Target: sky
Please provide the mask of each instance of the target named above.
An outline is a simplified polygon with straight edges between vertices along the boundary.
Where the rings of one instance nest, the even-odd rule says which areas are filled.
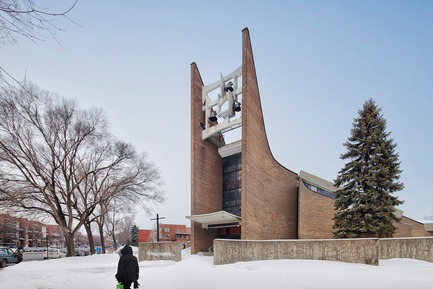
[[[308,288],[337,289],[391,288],[396,289],[430,289],[433,281],[432,271],[433,264],[425,261],[409,259],[399,259],[381,260],[379,266],[328,261],[300,260],[283,260],[240,262],[224,265],[213,265],[213,257],[189,254],[187,249],[182,251],[182,261],[178,262],[170,261],[143,261],[139,263],[140,275],[139,282],[142,288],[160,289],[164,288],[183,289],[197,289],[201,288],[216,289],[224,288],[231,289],[245,288],[254,289],[268,288],[273,289],[304,289]],[[116,273],[119,256],[115,254],[107,254],[82,257],[71,257],[53,260],[41,261],[31,261],[9,266],[0,270],[0,282],[3,288],[26,289],[39,289],[43,288],[58,289],[66,289],[87,288],[98,289],[115,288],[117,282],[114,277]]]
[[[332,182],[345,163],[339,157],[345,151],[343,144],[350,135],[353,122],[366,100],[372,98],[381,109],[401,162],[401,180],[406,187],[395,195],[405,202],[399,208],[410,218],[421,220],[433,214],[433,155],[431,151],[433,136],[433,80],[433,2],[428,0],[408,1],[391,0],[367,1],[224,1],[79,1],[68,15],[71,20],[60,19],[55,23],[64,30],[57,33],[58,41],[51,38],[35,43],[19,37],[17,45],[0,48],[0,63],[3,68],[18,79],[26,78],[41,87],[67,98],[76,98],[83,109],[102,108],[107,116],[112,133],[121,140],[131,143],[161,170],[166,201],[154,207],[151,216],[138,209],[136,223],[142,229],[154,228],[156,214],[164,218],[163,223],[189,225],[191,184],[190,147],[190,64],[196,62],[205,85],[211,83],[241,66],[241,30],[247,27],[250,33],[268,141],[275,159],[285,167],[298,173],[302,170]],[[46,7],[62,9],[71,3],[45,0],[40,2]]]

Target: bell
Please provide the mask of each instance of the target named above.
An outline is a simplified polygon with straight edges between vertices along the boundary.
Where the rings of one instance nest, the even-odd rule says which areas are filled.
[[[216,111],[212,110],[210,114],[209,121],[213,122],[217,121],[217,115]]]
[[[230,83],[229,81],[225,87],[225,90],[226,92],[229,91],[233,92],[234,91],[233,86],[233,82],[230,81]]]
[[[234,103],[234,111],[239,112],[241,111],[241,106],[240,102],[236,101]]]

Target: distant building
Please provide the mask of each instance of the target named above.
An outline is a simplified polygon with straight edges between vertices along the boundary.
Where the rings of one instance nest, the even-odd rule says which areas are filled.
[[[185,225],[167,224],[159,224],[159,238],[160,242],[187,242],[191,241],[191,228]],[[157,231],[155,230],[139,229],[139,242],[157,242]]]
[[[160,241],[165,241],[182,242],[186,242],[191,240],[190,235],[191,237],[191,228],[184,225],[164,224],[160,224],[159,228],[160,234]]]
[[[157,233],[156,230],[139,229],[138,234],[138,241],[139,243],[146,242],[156,242],[157,236],[156,238]]]
[[[64,239],[61,227],[57,225],[47,225],[37,221],[28,220],[27,218],[17,218],[4,214],[0,214],[0,244],[6,246],[15,247],[20,245],[24,247],[31,247],[46,246],[47,244],[52,247],[64,247]]]
[[[58,225],[45,225],[47,229],[47,235],[49,242],[49,244],[50,246],[58,248],[63,247],[64,241],[63,229]]]

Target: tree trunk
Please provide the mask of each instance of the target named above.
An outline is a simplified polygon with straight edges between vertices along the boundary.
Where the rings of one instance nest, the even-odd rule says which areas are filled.
[[[98,224],[100,236],[101,244],[101,248],[102,252],[101,252],[102,254],[106,254],[105,238],[104,234],[103,225],[100,225]]]
[[[64,236],[65,236],[65,240],[67,251],[67,255],[68,257],[72,257],[76,255],[75,254],[74,233],[68,233],[65,229]]]
[[[95,246],[93,237],[91,229],[91,224],[87,222],[85,222],[84,225],[88,238],[89,245],[90,249],[90,253],[91,255],[95,254]]]
[[[118,245],[117,247],[117,244],[116,235],[113,229],[112,236],[114,249],[117,250]]]

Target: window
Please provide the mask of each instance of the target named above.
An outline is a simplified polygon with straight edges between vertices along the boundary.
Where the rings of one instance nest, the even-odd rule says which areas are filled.
[[[167,241],[168,240],[170,239],[170,235],[166,234],[165,233],[164,237]]]
[[[336,197],[335,193],[331,192],[328,191],[321,188],[315,186],[304,181],[304,185],[310,190],[333,199],[337,198]]]
[[[226,211],[235,215],[241,216],[241,163],[241,152],[224,158],[223,161],[223,190],[222,194],[223,200],[222,208]]]
[[[164,227],[164,232],[170,232],[170,228],[166,227],[165,229]]]

